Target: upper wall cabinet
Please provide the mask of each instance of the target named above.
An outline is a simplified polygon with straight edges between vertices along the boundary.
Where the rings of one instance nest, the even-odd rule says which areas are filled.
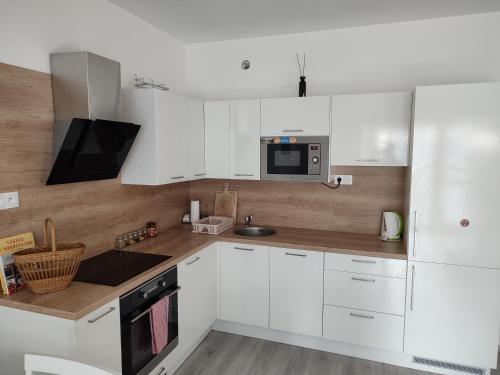
[[[201,179],[206,177],[205,152],[205,134],[204,115],[203,102],[197,100],[189,99],[188,103],[189,109],[188,115],[190,120],[190,132],[191,160],[191,180]]]
[[[122,171],[122,183],[127,184],[150,185],[156,185],[172,183],[190,180],[191,149],[190,140],[192,122],[193,100],[185,97],[154,89],[134,89],[123,92],[123,118],[142,126]]]
[[[408,148],[411,119],[412,96],[410,92],[397,92],[395,93],[385,93],[332,96],[331,165],[364,166],[408,166]]]
[[[230,159],[230,177],[234,179],[241,179],[260,180],[260,100],[242,100],[230,102]]]
[[[261,104],[261,136],[316,136],[320,135],[327,136],[330,134],[330,97],[302,97],[290,98],[262,99]]]
[[[229,101],[204,102],[205,128],[205,151],[206,173],[206,178],[215,178],[226,179],[230,177],[229,156],[229,123],[230,119],[229,110]]]

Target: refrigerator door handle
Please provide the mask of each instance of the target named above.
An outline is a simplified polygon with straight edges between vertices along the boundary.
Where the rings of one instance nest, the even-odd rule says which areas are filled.
[[[414,213],[413,232],[413,256],[415,259],[416,255],[416,250],[417,232],[417,212],[415,209]]]
[[[411,284],[410,301],[410,310],[413,311],[414,309],[414,291],[415,273],[415,265],[412,265],[412,279]]]

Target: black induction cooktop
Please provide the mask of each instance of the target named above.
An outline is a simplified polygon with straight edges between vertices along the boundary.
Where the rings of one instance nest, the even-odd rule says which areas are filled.
[[[82,261],[74,280],[78,281],[111,286],[116,286],[133,277],[163,262],[172,257],[161,255],[120,250],[111,250],[94,257]]]

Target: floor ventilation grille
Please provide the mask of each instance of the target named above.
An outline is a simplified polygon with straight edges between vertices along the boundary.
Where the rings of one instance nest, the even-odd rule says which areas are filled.
[[[437,367],[445,369],[452,370],[465,373],[466,374],[482,375],[486,375],[487,373],[485,369],[478,368],[467,366],[457,364],[453,363],[435,360],[425,358],[421,357],[413,357],[413,362],[419,364],[429,366]]]

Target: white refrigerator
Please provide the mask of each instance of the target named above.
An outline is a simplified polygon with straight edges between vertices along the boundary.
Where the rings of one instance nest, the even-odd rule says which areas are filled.
[[[422,361],[433,365],[471,371],[467,366],[480,369],[496,368],[497,361],[500,314],[500,83],[486,83],[417,87],[415,95],[410,174],[410,195],[407,232],[408,256],[408,275],[404,351],[413,356],[415,361]]]

